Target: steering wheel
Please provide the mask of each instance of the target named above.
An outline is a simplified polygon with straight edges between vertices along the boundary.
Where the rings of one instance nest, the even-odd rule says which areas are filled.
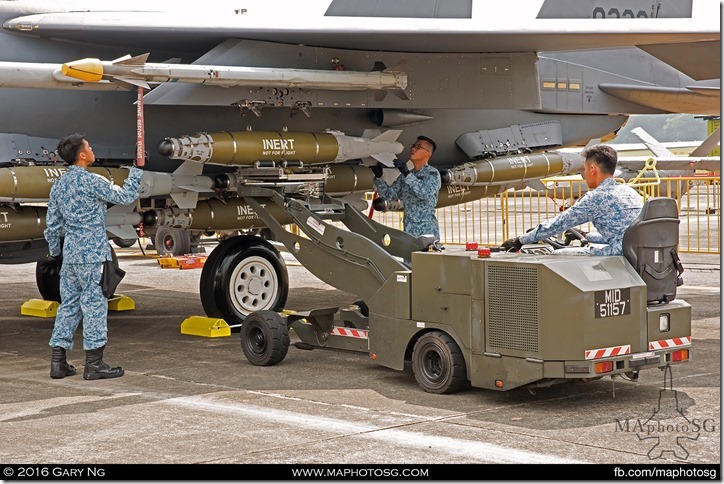
[[[559,241],[556,237],[549,237],[543,240],[543,241],[551,246],[555,249],[560,249],[570,247],[572,242],[576,240],[580,241],[580,246],[584,247],[589,244],[584,233],[575,228],[571,228],[564,232],[564,242]]]

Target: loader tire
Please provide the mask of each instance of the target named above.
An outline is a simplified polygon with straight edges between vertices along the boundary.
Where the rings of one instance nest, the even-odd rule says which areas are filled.
[[[247,316],[242,324],[240,333],[242,350],[247,359],[255,366],[272,366],[282,361],[286,356],[290,343],[289,330],[285,320],[276,312],[265,310],[254,312]]]
[[[414,345],[412,356],[412,368],[417,382],[426,392],[440,394],[453,393],[462,389],[467,385],[466,368],[464,357],[456,342],[447,334],[441,331],[431,331],[421,336]]]

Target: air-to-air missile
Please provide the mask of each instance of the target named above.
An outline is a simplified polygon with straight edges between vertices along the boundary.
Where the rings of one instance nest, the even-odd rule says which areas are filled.
[[[232,87],[239,86],[333,90],[391,92],[403,99],[408,99],[403,90],[407,87],[407,75],[396,68],[388,68],[380,63],[376,63],[372,71],[367,72],[342,69],[319,70],[311,69],[276,68],[245,66],[222,66],[187,64],[147,63],[149,53],[132,57],[128,55],[112,61],[105,61],[95,58],[81,59],[63,64],[61,70],[63,76],[86,82],[96,82],[109,81],[121,84],[127,84],[149,88],[149,83],[180,82]]]
[[[339,163],[354,159],[361,159],[366,166],[378,161],[390,167],[395,155],[403,151],[404,147],[397,140],[401,130],[389,130],[375,136],[352,137],[336,131],[318,132],[255,131],[235,132],[201,133],[174,138],[168,138],[160,143],[158,149],[159,153],[173,159],[178,159],[205,164],[247,166],[252,166],[259,161],[271,161],[277,163],[283,163],[289,161],[300,162],[306,165],[315,165],[331,163]]]

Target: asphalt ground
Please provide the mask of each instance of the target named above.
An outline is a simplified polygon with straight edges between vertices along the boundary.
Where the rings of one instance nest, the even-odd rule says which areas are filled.
[[[20,315],[23,302],[40,297],[35,284],[35,264],[0,265],[0,464],[36,465],[43,464],[246,464],[371,465],[402,464],[414,466],[464,464],[646,464],[719,464],[721,460],[721,420],[720,255],[681,254],[686,272],[677,296],[692,304],[692,360],[673,368],[673,391],[666,392],[661,370],[642,371],[638,382],[605,379],[557,385],[531,392],[522,388],[501,392],[472,388],[449,396],[426,393],[416,383],[410,367],[401,372],[376,365],[366,354],[323,350],[307,351],[291,347],[284,361],[273,367],[256,367],[247,362],[241,350],[239,335],[212,338],[182,334],[179,327],[188,316],[204,315],[198,292],[200,269],[161,269],[155,252],[132,248],[115,250],[127,275],[117,291],[133,299],[136,306],[132,311],[109,312],[109,340],[104,359],[112,365],[122,365],[127,373],[119,379],[86,381],[81,376],[84,355],[80,327],[68,359],[80,370],[78,375],[57,380],[49,378],[50,336],[54,319]],[[300,311],[329,306],[345,307],[359,298],[324,284],[288,255],[284,254],[291,282],[286,309]],[[643,426],[657,411],[672,425],[651,433]],[[236,479],[215,473],[226,466],[208,466],[202,469],[207,479]],[[468,479],[490,478],[483,467]],[[240,466],[238,480],[251,479]],[[524,467],[506,469],[513,477]]]

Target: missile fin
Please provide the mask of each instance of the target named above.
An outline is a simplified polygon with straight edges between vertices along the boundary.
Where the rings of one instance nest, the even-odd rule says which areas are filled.
[[[173,174],[180,175],[193,175],[191,176],[201,175],[203,170],[203,164],[190,161],[184,161],[177,169],[173,171]]]
[[[387,94],[387,90],[373,90],[374,97],[375,101],[380,102],[384,101],[385,98]]]
[[[379,162],[388,167],[394,166],[394,162],[395,156],[391,153],[378,153],[380,154],[375,154],[368,157],[362,158],[362,164],[365,166],[371,166],[375,165]]]
[[[379,62],[383,68],[382,71],[386,73],[399,73],[404,72],[403,67],[408,63],[407,59],[402,59],[402,60],[395,65],[395,66],[388,68],[385,67],[384,63]],[[374,65],[377,66],[377,63]],[[373,71],[375,70],[373,67]]]
[[[391,89],[391,92],[397,97],[402,100],[409,100],[409,98],[405,92],[401,89],[397,88],[393,89]]]
[[[182,192],[175,192],[170,194],[171,197],[180,209],[191,209],[196,208],[197,203],[198,199],[198,193],[189,191],[184,191]]]
[[[370,139],[375,142],[396,142],[402,132],[402,130],[389,129],[384,132],[383,131],[380,135],[379,130],[367,130],[363,133],[363,137]],[[368,134],[373,134],[374,132],[374,136],[365,136]]]
[[[370,72],[374,72],[379,71],[384,72],[387,68],[383,61],[375,61],[375,63]]]
[[[124,225],[115,225],[106,227],[106,231],[114,237],[118,237],[124,239],[137,239],[138,235],[135,229],[132,225],[126,224]]]
[[[181,190],[186,191],[200,193],[206,193],[210,192],[209,188],[192,185],[180,185],[176,187]]]
[[[129,55],[127,55],[112,61],[112,64],[135,65],[142,65],[146,63],[150,53],[147,53],[132,57]]]
[[[141,79],[136,79],[125,77],[117,76],[119,77],[114,76],[110,77],[112,82],[122,85],[128,86],[128,85],[132,86],[141,87],[145,89],[150,90],[150,86],[145,80]]]

